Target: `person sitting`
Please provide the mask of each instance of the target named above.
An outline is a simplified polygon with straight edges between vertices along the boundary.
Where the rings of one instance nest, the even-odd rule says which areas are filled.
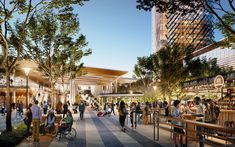
[[[59,133],[66,130],[66,129],[71,128],[73,124],[73,119],[72,114],[68,109],[66,117],[64,117],[61,121],[61,125],[59,126],[58,131]]]
[[[49,131],[50,134],[55,128],[55,116],[53,110],[50,110],[47,116],[46,121],[46,127]]]

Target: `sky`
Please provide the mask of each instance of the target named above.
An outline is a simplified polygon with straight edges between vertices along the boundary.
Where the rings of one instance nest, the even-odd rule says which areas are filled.
[[[85,35],[88,42],[88,46],[92,49],[92,55],[83,58],[84,65],[87,66],[102,68],[115,69],[127,71],[129,72],[125,77],[132,77],[133,73],[134,66],[137,62],[137,57],[147,56],[152,53],[151,42],[151,12],[145,12],[145,11],[136,9],[136,0],[91,0],[86,2],[84,6],[80,7],[75,10],[79,13],[80,27],[80,32]],[[215,31],[215,40],[219,40],[224,37],[217,31]]]
[[[89,45],[88,45],[92,50],[92,55],[83,58],[84,65],[89,66],[102,68],[115,69],[129,71],[130,73],[124,76],[130,77],[132,76],[132,72],[134,68],[134,64],[137,63],[137,57],[146,56],[150,55],[151,51],[151,13],[143,11],[136,9],[136,0],[91,0],[86,2],[84,6],[78,8],[79,17],[80,23],[80,32],[85,35]]]

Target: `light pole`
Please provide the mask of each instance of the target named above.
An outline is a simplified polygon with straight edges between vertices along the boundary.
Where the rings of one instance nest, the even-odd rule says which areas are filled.
[[[28,80],[29,76],[28,78],[29,74],[30,70],[31,72],[31,68],[23,68],[24,71],[26,76],[26,107],[28,107],[28,100],[29,102],[28,97]]]

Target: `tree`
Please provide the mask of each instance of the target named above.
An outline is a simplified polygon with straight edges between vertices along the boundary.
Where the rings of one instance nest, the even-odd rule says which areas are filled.
[[[190,50],[182,48],[166,46],[167,47],[164,47],[155,54],[156,58],[153,62],[155,68],[156,73],[154,74],[158,75],[158,79],[159,80],[155,81],[156,83],[160,88],[162,92],[162,94],[164,98],[168,97],[169,101],[171,98],[173,93],[178,93],[178,92],[180,88],[180,83],[186,79],[187,75],[187,70],[185,66],[184,65],[184,61],[190,54]],[[159,81],[161,82],[157,82],[157,81]]]
[[[27,27],[30,18],[38,11],[42,9],[50,9],[55,8],[55,9],[67,6],[72,4],[76,4],[83,5],[83,4],[85,0],[62,0],[64,1],[53,0],[49,1],[43,0],[34,1],[30,0],[10,0],[8,1],[4,0],[0,0],[0,26],[1,24],[0,33],[0,42],[2,49],[2,59],[0,65],[1,69],[4,69],[6,77],[6,90],[7,88],[6,97],[6,106],[7,110],[6,123],[6,131],[12,131],[11,118],[10,95],[10,76],[23,49],[23,45],[22,44],[25,38],[25,30]],[[10,29],[14,28],[13,27],[13,22],[16,22],[15,21],[19,21],[20,26],[18,31],[20,31],[19,36],[15,36],[13,34],[9,34],[9,28]],[[13,43],[15,44],[10,44],[10,46],[8,42],[9,40],[9,35],[13,38],[16,37],[18,40]],[[18,20],[17,19],[18,16]]]
[[[216,28],[217,28],[221,31],[225,38],[223,41],[220,41],[220,45],[222,46],[226,46],[228,47],[232,46],[232,43],[235,43],[235,36],[228,30],[224,28],[222,23],[221,22],[217,22],[219,23],[216,23]],[[224,23],[230,26],[234,26],[235,24],[235,15],[232,15],[226,14],[222,16],[222,21],[223,19]]]
[[[234,27],[230,24],[226,23],[227,22],[223,19],[223,15],[226,15],[234,18],[235,4],[233,0],[137,0],[137,9],[142,9],[146,11],[151,11],[153,7],[155,7],[157,12],[163,13],[167,12],[168,13],[180,13],[184,15],[188,13],[194,13],[203,8],[204,9],[215,17],[221,24],[225,30],[231,33],[231,35],[235,36],[235,31]]]
[[[37,14],[30,20],[29,25],[27,31],[27,36],[24,43],[26,47],[23,52],[23,55],[35,61],[43,71],[44,75],[48,76],[50,80],[52,92],[54,88],[56,82],[60,82],[63,87],[65,83],[65,79],[69,81],[70,80],[81,74],[81,70],[83,66],[83,63],[79,63],[82,57],[91,54],[91,49],[84,49],[88,44],[85,36],[79,33],[79,26],[78,15],[73,13],[73,7],[67,7],[60,9],[57,13],[52,11],[52,10]],[[67,92],[65,88],[64,94]]]
[[[220,74],[221,74],[227,71],[227,69],[220,68],[217,63],[217,59],[215,58],[211,59],[201,58],[203,59],[197,58],[195,59],[193,59],[188,62],[187,63],[187,69],[189,73],[188,79],[191,80],[206,77],[214,76]]]
[[[135,78],[139,79],[145,87],[149,87],[149,84],[152,82],[154,74],[153,75],[153,71],[152,56],[147,57],[145,56],[143,57],[138,57],[137,60],[137,64],[135,64],[134,69]]]
[[[147,57],[138,58],[138,63],[135,65],[140,68],[142,72],[136,72],[140,75],[137,77],[151,77],[151,80],[149,81],[147,87],[141,80],[145,78],[137,80],[133,85],[132,83],[132,88],[140,89],[143,93],[144,92],[146,97],[151,97],[156,94],[150,86],[156,85],[158,88],[158,93],[161,92],[161,95],[169,100],[174,96],[180,96],[182,93],[182,82],[189,80],[200,78],[217,75],[218,74],[224,73],[225,69],[220,68],[217,64],[217,59],[204,59],[206,58],[200,59],[198,58],[194,59],[191,55],[193,51],[188,49],[176,47],[165,46],[160,50],[158,52]]]

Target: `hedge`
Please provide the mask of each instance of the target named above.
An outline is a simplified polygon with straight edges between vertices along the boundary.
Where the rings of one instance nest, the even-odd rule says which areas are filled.
[[[5,131],[1,132],[0,139],[0,146],[3,147],[13,147],[20,143],[23,139],[27,137],[26,126],[25,124],[20,124],[16,126],[14,126],[14,127],[12,131],[13,132],[7,132]]]

